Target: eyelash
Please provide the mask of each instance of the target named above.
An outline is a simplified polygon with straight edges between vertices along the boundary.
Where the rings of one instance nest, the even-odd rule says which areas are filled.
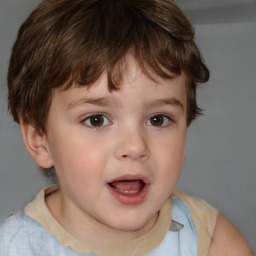
[[[101,113],[94,113],[87,116],[83,119],[82,118],[81,123],[86,125],[87,127],[95,129],[96,128],[100,128],[108,125],[112,123],[111,122],[107,116],[105,114]],[[151,116],[147,119],[146,124],[149,126],[157,127],[162,127],[162,128],[170,126],[170,122],[171,124],[173,122],[173,118],[168,115],[160,113],[158,113]],[[152,124],[153,118],[159,118],[161,123],[158,125],[154,125]],[[91,124],[92,118],[98,118],[99,123],[100,121],[102,122],[98,124],[100,125],[94,124],[93,126],[92,122]],[[109,123],[105,124],[103,124],[107,121]],[[89,122],[91,123],[87,123],[87,121]],[[151,122],[151,124],[148,123]],[[99,120],[100,119],[102,120]]]

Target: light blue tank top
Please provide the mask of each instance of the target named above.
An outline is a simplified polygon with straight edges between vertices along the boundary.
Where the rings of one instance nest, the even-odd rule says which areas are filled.
[[[20,212],[8,218],[0,228],[0,256],[19,256],[23,255],[30,256],[76,256],[80,255],[89,256],[97,256],[93,253],[79,253],[75,252],[69,247],[62,246],[58,241],[55,236],[45,231],[45,229],[38,223],[29,217],[24,212]],[[180,199],[175,196],[172,196],[172,202],[173,206],[172,213],[172,220],[171,225],[164,239],[159,246],[145,256],[197,256],[197,240],[196,229],[189,210],[185,204]],[[120,251],[120,256],[123,254]]]
[[[195,225],[193,221],[189,210],[185,204],[176,196],[172,196],[172,202],[173,206],[172,211],[172,222],[168,232],[165,238],[159,246],[146,256],[167,256],[165,255],[174,256],[197,256],[197,237]]]

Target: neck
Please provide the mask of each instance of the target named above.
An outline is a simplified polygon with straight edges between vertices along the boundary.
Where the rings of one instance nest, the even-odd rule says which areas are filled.
[[[95,244],[95,237],[97,237],[97,244],[104,245],[115,244],[135,239],[145,234],[150,231],[156,222],[158,214],[156,214],[144,225],[138,229],[134,230],[119,230],[108,226],[104,223],[97,220],[91,216],[85,213],[80,209],[79,209],[67,199],[62,197],[60,191],[56,191],[46,197],[46,203],[50,211],[53,216],[66,231],[76,239],[81,242],[87,244]]]

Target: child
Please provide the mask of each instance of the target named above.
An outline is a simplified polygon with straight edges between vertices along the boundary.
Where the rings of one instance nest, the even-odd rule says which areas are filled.
[[[190,23],[172,0],[125,0],[121,1],[107,0],[45,0],[35,9],[21,27],[12,52],[8,74],[9,106],[15,121],[21,124],[23,139],[29,153],[38,165],[44,168],[54,167],[59,184],[45,189],[21,212],[9,217],[0,229],[0,256],[32,255],[177,255],[181,256],[200,255],[251,255],[248,245],[238,231],[215,209],[203,201],[174,189],[179,177],[183,161],[186,132],[188,126],[200,112],[196,102],[196,82],[207,82],[209,73],[194,42],[194,33]]]

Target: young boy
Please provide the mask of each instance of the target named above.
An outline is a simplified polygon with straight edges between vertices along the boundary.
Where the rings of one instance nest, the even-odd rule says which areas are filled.
[[[24,142],[29,153],[38,165],[44,168],[54,167],[59,184],[45,189],[21,212],[9,217],[0,229],[0,255],[8,256],[25,255],[156,255],[177,255],[181,256],[202,255],[251,255],[248,245],[238,231],[215,209],[203,201],[179,191],[174,191],[183,164],[186,132],[188,126],[200,112],[196,102],[196,83],[208,81],[209,73],[194,42],[194,33],[190,23],[172,0],[125,0],[121,1],[107,0],[45,0],[35,9],[21,27],[13,49],[8,73],[9,107],[16,121],[21,124]]]

